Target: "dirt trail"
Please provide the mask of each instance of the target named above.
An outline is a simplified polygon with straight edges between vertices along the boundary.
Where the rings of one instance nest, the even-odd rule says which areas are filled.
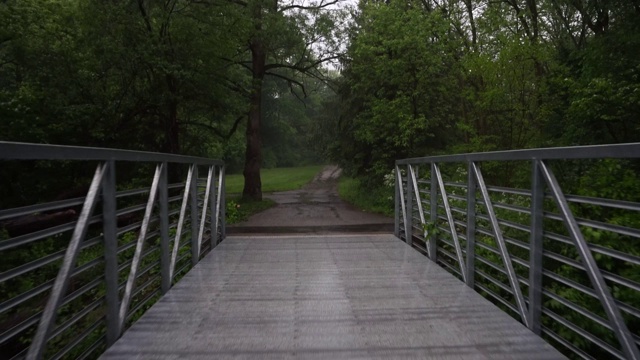
[[[324,168],[312,181],[299,190],[272,193],[264,196],[275,201],[277,205],[270,209],[254,215],[244,222],[229,227],[230,233],[257,233],[261,232],[270,233],[293,233],[310,232],[314,233],[331,232],[391,232],[393,228],[393,219],[385,216],[363,212],[340,199],[337,190],[338,179],[343,171],[338,166],[330,165]]]

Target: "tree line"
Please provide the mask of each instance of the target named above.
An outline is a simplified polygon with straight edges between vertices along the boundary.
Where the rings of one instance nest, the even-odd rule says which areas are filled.
[[[322,65],[338,58],[338,37],[345,13],[331,8],[337,1],[319,0],[299,4],[293,1],[258,0],[117,0],[108,2],[89,0],[7,0],[0,5],[0,140],[121,148],[221,158],[227,161],[230,171],[244,169],[246,180],[244,196],[255,199],[261,199],[260,166],[290,166],[321,161],[311,138],[314,114],[319,112],[321,99],[330,89],[326,84],[330,74]]]
[[[636,0],[420,0],[362,0],[354,12],[338,95],[333,99],[341,110],[325,126],[328,138],[338,139],[330,147],[331,155],[354,173],[371,175],[380,184],[383,174],[390,172],[394,159],[435,154],[573,145],[632,142],[640,140],[640,3]]]

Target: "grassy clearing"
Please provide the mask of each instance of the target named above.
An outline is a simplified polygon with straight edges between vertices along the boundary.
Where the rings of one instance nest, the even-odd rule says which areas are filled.
[[[315,175],[321,171],[324,165],[309,166],[290,168],[281,168],[265,169],[261,170],[262,188],[263,193],[282,191],[297,190],[312,180]],[[226,176],[225,180],[226,184],[226,190],[227,194],[241,194],[244,184],[244,179],[242,174],[232,174]]]
[[[270,208],[276,205],[275,201],[265,198],[261,201],[251,201],[242,199],[240,193],[242,192],[244,181],[242,174],[233,174],[227,176],[225,180],[227,196],[226,217],[227,224],[235,224],[246,220],[252,215]],[[310,166],[291,168],[283,168],[265,169],[261,171],[262,185],[262,189],[264,193],[280,191],[297,190],[312,180],[314,176],[322,170],[323,165]]]
[[[365,211],[391,216],[394,216],[393,189],[383,187],[375,188],[371,188],[363,186],[360,180],[343,176],[339,181],[338,188],[339,196],[345,201]]]

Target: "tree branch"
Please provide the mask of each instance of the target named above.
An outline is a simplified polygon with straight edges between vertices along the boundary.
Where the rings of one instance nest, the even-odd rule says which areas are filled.
[[[233,125],[229,132],[225,135],[221,130],[210,125],[197,122],[190,122],[180,121],[180,124],[185,125],[199,126],[207,129],[211,131],[216,135],[224,140],[229,140],[233,135],[236,131],[238,127],[240,122],[246,115],[241,115],[235,120]]]
[[[333,0],[326,3],[325,4],[323,0],[319,5],[314,6],[292,5],[286,6],[282,8],[281,8],[277,11],[283,12],[294,9],[303,10],[317,10],[325,8],[331,5],[337,4],[337,3],[341,1],[342,0]]]
[[[265,75],[270,75],[284,80],[288,82],[290,89],[293,94],[297,96],[293,90],[292,84],[294,84],[300,87],[303,93],[305,98],[308,96],[305,87],[302,83],[298,81],[276,73],[266,72],[265,71]]]

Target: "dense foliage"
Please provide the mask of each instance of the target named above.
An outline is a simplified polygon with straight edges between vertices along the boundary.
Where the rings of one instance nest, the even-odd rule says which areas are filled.
[[[289,1],[172,0],[168,1],[140,0],[97,1],[89,0],[8,0],[0,4],[0,140],[134,149],[223,158],[227,161],[231,170],[240,170],[244,164],[251,111],[258,105],[258,142],[252,145],[264,149],[257,160],[267,166],[289,166],[319,161],[311,141],[313,115],[319,111],[320,98],[329,90],[322,82],[328,75],[320,65],[337,57],[333,43],[339,38],[341,11],[323,11],[328,2],[308,3],[304,9]],[[260,78],[256,80],[254,49],[257,45],[264,54]]]
[[[640,141],[640,52],[640,5],[637,1],[485,0],[412,1],[408,0],[370,1],[360,1],[354,16],[339,95],[330,106],[341,105],[339,115],[328,120],[338,141],[332,142],[331,155],[353,173],[372,176],[379,184],[397,158],[452,152],[464,152],[569,145]]]

